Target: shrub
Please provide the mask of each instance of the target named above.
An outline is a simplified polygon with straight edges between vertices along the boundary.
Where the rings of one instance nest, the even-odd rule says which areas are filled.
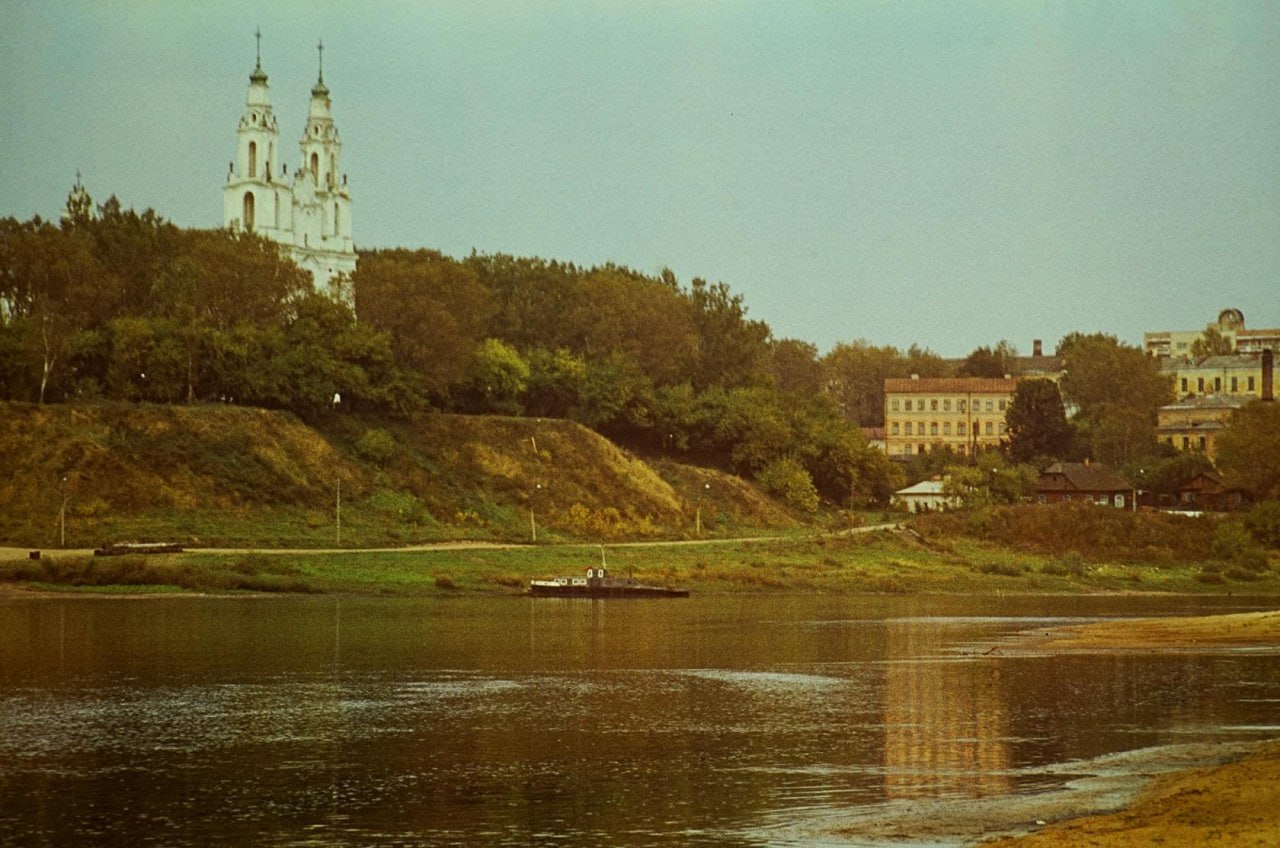
[[[436,588],[447,590],[454,590],[458,588],[456,583],[450,575],[438,575],[433,582]]]
[[[393,436],[387,430],[376,428],[367,430],[357,441],[355,447],[358,454],[364,459],[379,466],[384,466],[395,453],[397,445]]]
[[[757,475],[757,481],[765,491],[779,498],[789,506],[808,512],[816,512],[819,506],[819,497],[811,476],[799,461],[788,457],[773,461]]]
[[[1280,501],[1270,500],[1258,503],[1250,510],[1245,519],[1245,526],[1249,532],[1258,543],[1268,548],[1280,548]]]
[[[1222,584],[1226,582],[1222,574],[1215,571],[1206,570],[1202,570],[1195,576],[1199,582],[1207,584]]]

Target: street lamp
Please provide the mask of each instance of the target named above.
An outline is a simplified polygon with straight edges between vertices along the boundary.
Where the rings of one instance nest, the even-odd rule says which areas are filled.
[[[539,491],[543,488],[541,483],[537,483],[530,499],[530,516],[531,542],[536,543],[537,539],[537,535],[535,513],[535,503],[534,499]]]
[[[60,548],[66,548],[65,533],[65,519],[67,500],[67,489],[68,478],[64,475],[61,479],[59,486],[60,498],[59,520],[60,536]]]
[[[710,487],[710,483],[704,483],[702,489],[699,493],[696,503],[695,521],[696,535],[701,536],[702,529],[701,526],[701,500],[703,496],[709,492]]]

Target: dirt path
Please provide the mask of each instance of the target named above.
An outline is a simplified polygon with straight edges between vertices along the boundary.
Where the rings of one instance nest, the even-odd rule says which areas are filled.
[[[1224,615],[1146,619],[1121,619],[1084,625],[1050,629],[1019,643],[1019,647],[1050,651],[1145,650],[1185,650],[1201,646],[1280,645],[1280,610]]]

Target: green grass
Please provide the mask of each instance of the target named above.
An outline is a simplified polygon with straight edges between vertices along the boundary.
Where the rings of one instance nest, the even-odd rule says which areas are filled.
[[[1237,575],[1230,570],[1207,572],[1200,564],[1116,562],[1028,553],[970,539],[953,540],[944,545],[923,544],[908,534],[882,531],[854,536],[823,536],[765,541],[678,545],[623,545],[606,547],[609,570],[650,582],[683,586],[699,593],[785,592],[847,594],[872,593],[1047,593],[1142,592],[1280,594],[1280,573],[1273,563],[1264,570]],[[71,557],[47,556],[38,563],[26,561],[0,562],[0,580],[34,587],[65,586],[104,590],[117,582],[134,591],[151,584],[205,592],[275,591],[427,596],[523,593],[530,578],[578,574],[601,559],[598,545],[538,545],[496,549],[476,548],[376,552],[239,554],[198,552],[152,557],[97,558],[86,563]]]

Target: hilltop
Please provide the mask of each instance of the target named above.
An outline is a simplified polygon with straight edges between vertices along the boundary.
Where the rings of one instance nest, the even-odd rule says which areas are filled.
[[[336,543],[339,497],[343,545],[378,545],[466,539],[529,541],[531,509],[540,540],[693,537],[699,517],[706,534],[798,527],[797,518],[736,476],[659,459],[646,462],[579,424],[564,420],[422,413],[395,420],[335,414],[309,424],[291,413],[224,405],[189,406],[110,404],[42,406],[7,402],[0,406],[0,465],[8,472],[0,481],[0,541],[19,546],[55,546],[59,540],[59,510],[66,494],[66,545],[81,548],[111,540],[160,539],[203,545],[323,546]]]

